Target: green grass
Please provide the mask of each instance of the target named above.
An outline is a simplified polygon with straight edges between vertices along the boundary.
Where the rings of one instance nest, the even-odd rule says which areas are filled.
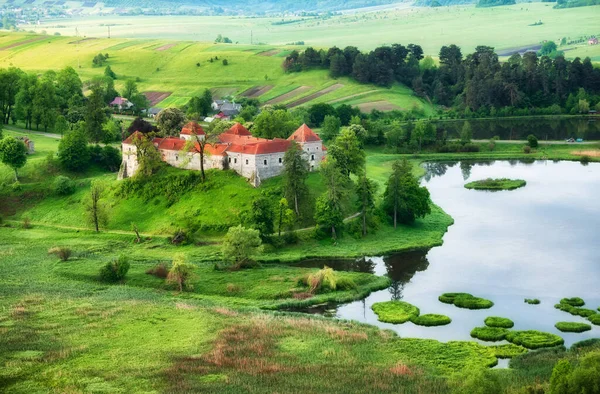
[[[529,304],[532,305],[538,305],[542,302],[538,299],[525,299],[524,302]]]
[[[598,313],[593,315],[592,315],[587,318],[592,324],[596,325],[600,325],[600,313]]]
[[[578,297],[574,297],[570,298],[564,298],[560,300],[560,303],[563,304],[569,305],[575,307],[580,307],[585,305],[585,301],[582,298]]]
[[[473,329],[470,333],[471,337],[479,339],[485,341],[495,342],[504,340],[509,332],[509,330],[505,328],[497,327],[487,327],[477,327]]]
[[[411,322],[417,325],[424,326],[438,326],[447,325],[451,323],[452,319],[447,316],[439,314],[425,314],[421,315],[411,318]]]
[[[584,308],[576,307],[570,305],[565,303],[560,303],[554,305],[555,308],[560,310],[564,312],[570,313],[571,315],[585,317],[589,317],[596,314],[596,311],[594,310]]]
[[[570,322],[559,322],[555,324],[555,326],[559,331],[564,332],[572,332],[579,333],[591,330],[592,327],[588,324],[584,323]]]
[[[501,317],[490,316],[485,319],[484,322],[486,326],[491,327],[511,328],[514,326],[514,322],[510,319]]]
[[[453,304],[458,307],[462,308],[471,309],[487,309],[491,308],[494,304],[492,301],[478,297],[472,295],[467,293],[445,293],[439,296],[439,301],[449,304]]]
[[[535,330],[528,330],[526,331],[509,331],[506,335],[506,340],[514,344],[522,346],[529,349],[537,349],[547,347],[561,346],[565,341],[557,335],[549,333],[542,332]]]
[[[402,324],[416,317],[420,314],[419,308],[409,303],[402,301],[388,301],[375,303],[370,307],[377,315],[379,321],[396,324]]]
[[[528,350],[524,347],[510,343],[508,344],[490,346],[489,348],[492,349],[496,357],[504,359],[507,358],[512,358],[517,356],[528,352]]]
[[[501,179],[493,179],[489,178],[487,179],[470,182],[463,186],[468,189],[483,190],[512,190],[526,186],[526,181],[522,180],[515,180],[503,178]]]

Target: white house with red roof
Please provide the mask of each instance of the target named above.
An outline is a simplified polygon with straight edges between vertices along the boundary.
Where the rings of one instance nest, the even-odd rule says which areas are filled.
[[[308,126],[303,125],[287,139],[266,139],[254,137],[243,125],[237,123],[228,130],[218,136],[218,142],[204,145],[204,169],[231,169],[249,180],[254,186],[258,186],[262,180],[279,175],[283,172],[283,162],[285,153],[294,140],[302,149],[311,171],[319,168],[321,162],[326,154],[326,149],[317,135]],[[200,145],[196,139],[203,141],[206,135],[201,126],[195,122],[189,122],[183,127],[179,137],[154,138],[153,144],[159,151],[163,160],[170,165],[181,168],[193,170],[200,170]],[[123,162],[119,175],[119,179],[133,176],[139,167],[135,139],[141,135],[137,132],[122,142]]]

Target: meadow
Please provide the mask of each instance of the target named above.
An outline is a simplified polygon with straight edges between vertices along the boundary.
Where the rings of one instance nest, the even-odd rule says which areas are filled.
[[[211,42],[219,33],[243,44],[258,43],[276,46],[303,40],[306,45],[319,47],[344,46],[351,45],[363,50],[369,50],[381,45],[399,42],[403,44],[414,43],[422,46],[426,54],[436,56],[441,46],[454,43],[462,47],[464,53],[472,52],[477,45],[486,45],[501,49],[536,45],[545,40],[559,40],[563,37],[574,38],[600,34],[597,20],[600,15],[600,6],[559,9],[553,9],[551,3],[535,2],[500,7],[480,8],[470,5],[431,8],[402,6],[397,8],[353,13],[327,18],[306,18],[298,22],[273,25],[282,20],[300,19],[293,16],[285,18],[236,17],[156,16],[140,17],[92,16],[76,19],[50,20],[32,28],[37,32],[46,31],[51,34],[58,32],[64,35],[73,35],[76,27],[82,35],[90,37],[107,37],[107,25],[111,25],[111,37],[156,38],[172,40],[190,40]],[[587,56],[598,58],[600,51],[597,46],[585,51]],[[532,25],[540,20],[542,25]]]

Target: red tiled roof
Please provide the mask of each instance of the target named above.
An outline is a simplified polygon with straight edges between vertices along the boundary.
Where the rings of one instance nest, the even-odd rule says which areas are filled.
[[[181,134],[188,135],[205,135],[205,133],[202,128],[198,123],[194,121],[189,121],[182,129]]]
[[[266,139],[250,136],[252,135],[238,135],[232,134],[224,133],[217,136],[221,142],[233,144],[252,144],[256,143],[270,141]]]
[[[123,143],[128,144],[133,144],[133,140],[137,138],[141,138],[144,136],[143,133],[142,133],[138,131],[133,132],[128,138],[123,141]]]
[[[312,142],[321,141],[319,137],[305,124],[304,124],[296,130],[287,140],[293,141],[300,142]]]
[[[160,150],[166,150],[179,151],[183,150],[188,142],[187,140],[171,137],[167,138],[155,138],[153,141],[154,145]],[[211,155],[216,155],[223,156],[228,147],[228,144],[206,144],[204,148],[205,153]],[[193,152],[200,152],[200,145],[195,141],[193,149],[190,150]]]
[[[224,134],[228,134],[242,136],[250,136],[251,134],[244,126],[239,123],[235,123],[230,129],[224,132]]]
[[[283,153],[290,147],[291,141],[275,138],[277,139],[271,140],[267,140],[251,144],[234,144],[230,145],[227,151],[232,152],[246,154],[253,154],[255,155],[260,154]]]
[[[115,97],[113,101],[109,104],[112,105],[120,105],[124,104],[129,101],[125,98],[119,97]]]

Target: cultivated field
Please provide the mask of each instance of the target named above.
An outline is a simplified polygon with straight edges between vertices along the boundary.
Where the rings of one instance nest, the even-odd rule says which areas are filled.
[[[484,8],[476,8],[472,5],[434,8],[412,8],[408,7],[342,15],[323,20],[307,18],[293,23],[273,25],[273,22],[281,22],[281,18],[212,17],[180,16],[134,17],[87,17],[78,19],[49,21],[33,28],[37,31],[58,32],[64,35],[73,35],[77,26],[84,36],[107,37],[107,25],[111,24],[111,37],[157,38],[175,40],[213,41],[220,33],[239,43],[250,44],[252,35],[253,43],[265,43],[269,45],[284,45],[291,42],[304,41],[306,45],[343,47],[353,45],[365,50],[384,44],[399,42],[406,44],[412,42],[422,46],[426,54],[436,55],[442,45],[454,43],[462,47],[464,51],[473,51],[477,45],[490,45],[499,49],[536,45],[545,40],[559,40],[563,37],[574,38],[600,34],[600,6],[573,8],[556,10],[552,8],[553,3],[521,3],[511,6]],[[273,47],[263,47],[263,54],[272,55]],[[600,56],[600,48],[594,48],[594,56]],[[543,25],[531,26],[541,20]]]

